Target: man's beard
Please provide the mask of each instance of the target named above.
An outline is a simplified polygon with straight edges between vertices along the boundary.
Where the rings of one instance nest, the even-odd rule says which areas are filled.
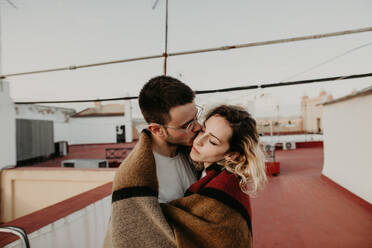
[[[178,146],[182,144],[171,143],[173,142],[166,140],[167,145],[170,146]]]
[[[177,139],[176,139],[171,135],[167,132],[168,137],[167,137],[165,141],[166,141],[169,146],[192,146],[192,142],[194,140],[193,138],[189,145],[189,143],[181,143],[177,142]],[[195,138],[197,134],[195,134],[194,138]]]
[[[173,138],[172,136],[168,134],[168,136],[166,140],[166,142],[168,145],[169,146],[175,146],[184,145],[186,144],[179,143],[178,144],[177,139]]]

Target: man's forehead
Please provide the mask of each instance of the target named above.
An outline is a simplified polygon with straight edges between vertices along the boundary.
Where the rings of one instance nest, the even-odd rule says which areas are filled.
[[[188,122],[188,121],[192,120],[195,116],[196,107],[194,102],[193,102],[183,105],[177,106],[170,109],[169,113],[170,117],[168,124],[181,125]]]

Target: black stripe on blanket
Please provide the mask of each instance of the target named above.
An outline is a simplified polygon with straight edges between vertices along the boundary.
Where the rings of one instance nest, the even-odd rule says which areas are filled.
[[[198,192],[198,194],[206,196],[214,199],[221,202],[230,207],[241,214],[244,219],[245,219],[250,230],[252,232],[251,218],[243,205],[232,197],[224,192],[213,188],[205,188]]]
[[[114,191],[112,195],[112,203],[116,202],[117,201],[133,197],[141,197],[150,196],[157,197],[158,195],[158,193],[151,188],[149,187],[145,187],[141,186],[143,187],[134,187],[124,188]]]
[[[184,197],[186,197],[193,194],[193,192],[192,192],[187,189],[185,193],[184,192]]]

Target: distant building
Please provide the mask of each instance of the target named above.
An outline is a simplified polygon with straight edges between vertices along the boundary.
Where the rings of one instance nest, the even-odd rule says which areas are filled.
[[[125,142],[124,120],[125,108],[124,104],[114,104],[102,105],[101,102],[95,102],[95,107],[85,109],[71,116],[71,119],[69,123],[66,127],[66,131],[70,132],[70,144],[87,144],[108,143]]]
[[[299,116],[291,116],[287,117],[264,117],[258,118],[256,119],[257,123],[258,132],[263,135],[270,135],[272,131],[272,135],[279,134],[293,134],[302,133],[304,132],[303,125],[303,119]]]
[[[94,103],[95,107],[91,108],[87,108],[75,114],[73,117],[88,117],[117,116],[124,116],[125,110],[125,105],[123,104],[110,104],[104,105],[99,101],[98,101]]]
[[[308,96],[304,96],[302,97],[301,106],[303,122],[303,128],[304,132],[309,133],[322,133],[322,110],[323,108],[322,103],[326,102],[327,101],[332,100],[332,95],[328,94],[324,91],[321,91],[318,97],[310,98]]]
[[[128,124],[130,122],[136,122],[125,116],[125,104],[115,104],[103,105],[98,101],[93,108],[88,108],[78,113],[73,109],[30,104],[16,104],[11,108],[15,113],[15,122],[7,128],[16,127],[16,132],[13,134],[16,138],[16,161],[27,161],[31,159],[42,157],[48,157],[55,152],[54,147],[54,142],[67,141],[68,145],[75,144],[91,144],[114,143],[122,143],[128,141],[126,138],[126,126],[132,128],[131,139],[138,139],[138,132],[133,126]]]
[[[322,174],[326,176],[343,187],[372,204],[372,183],[371,179],[372,171],[371,146],[372,138],[372,86],[343,97],[325,102],[322,106],[323,111],[324,143],[324,164]]]
[[[112,104],[104,105],[100,102],[95,102],[95,107],[85,109],[71,116],[68,125],[64,125],[64,134],[69,133],[68,140],[70,144],[118,143],[132,141],[126,139],[126,130],[128,130],[125,125],[131,126],[129,122],[133,122],[132,118],[126,118],[125,108],[125,104]],[[132,126],[132,139],[138,139],[138,131]]]
[[[328,94],[324,91],[321,91],[318,97],[310,98],[307,96],[303,96],[301,102],[301,116],[282,116],[260,117],[256,118],[258,130],[260,134],[264,135],[277,134],[292,134],[315,133],[322,133],[322,110],[323,106],[321,104],[332,99],[332,95]]]
[[[38,105],[30,104],[16,104],[14,108],[16,121],[15,120],[16,132],[16,144],[17,164],[20,165],[24,162],[36,159],[49,157],[55,153],[55,142],[58,141],[65,140],[66,136],[62,135],[58,127],[63,123],[68,123],[70,116],[75,113],[75,110],[71,109]]]

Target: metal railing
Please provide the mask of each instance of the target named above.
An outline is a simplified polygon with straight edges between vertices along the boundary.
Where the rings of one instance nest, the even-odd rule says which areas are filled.
[[[30,248],[29,239],[28,241],[27,233],[21,228],[13,226],[3,226],[1,227],[0,228],[0,232],[11,233],[20,237],[23,242],[25,248]]]

